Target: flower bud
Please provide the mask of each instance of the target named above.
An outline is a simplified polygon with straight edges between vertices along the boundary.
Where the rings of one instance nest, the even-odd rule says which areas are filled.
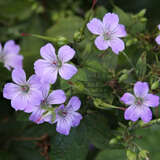
[[[57,39],[57,44],[60,46],[67,44],[68,42],[66,38],[62,36],[59,36]]]
[[[122,74],[119,79],[119,82],[121,82],[127,79],[128,78],[128,74],[126,73],[124,74]]]
[[[159,86],[159,81],[160,80],[156,81],[151,85],[151,89],[154,90],[158,88]]]
[[[128,160],[136,160],[137,158],[135,157],[137,157],[135,152],[131,151],[132,150],[127,150],[126,153]]]
[[[138,155],[139,158],[142,159],[144,158],[145,159],[149,158],[148,157],[149,152],[146,150],[141,150]]]

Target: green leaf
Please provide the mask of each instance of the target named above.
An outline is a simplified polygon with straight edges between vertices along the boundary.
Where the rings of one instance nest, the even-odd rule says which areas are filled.
[[[109,140],[111,136],[111,133],[109,128],[107,119],[104,116],[104,115],[97,112],[98,113],[93,113],[89,115],[86,116],[84,122],[85,120],[85,124],[87,128],[87,136],[91,144],[93,144],[96,148],[103,149],[108,147]]]
[[[62,160],[75,160],[76,157],[76,160],[85,160],[87,155],[88,151],[89,142],[86,135],[86,127],[84,122],[82,120],[81,123],[78,127],[74,128],[72,128],[70,133],[68,136],[60,135],[58,132],[54,138],[53,136],[52,142],[53,143],[51,143],[53,147],[50,154],[51,155],[51,159]]]
[[[125,152],[124,150],[114,150],[106,149],[102,151],[98,154],[98,155],[95,160],[125,160],[126,159]]]
[[[59,21],[48,29],[46,33],[46,35],[50,37],[54,37],[55,38],[60,36],[61,37],[65,37],[68,39],[66,40],[72,41],[73,39],[74,32],[76,31],[82,26],[83,22],[81,18],[74,16],[70,17],[65,17],[65,18],[63,17],[59,18]]]

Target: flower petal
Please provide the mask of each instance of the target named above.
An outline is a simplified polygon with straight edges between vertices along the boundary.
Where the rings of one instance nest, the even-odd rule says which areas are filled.
[[[102,20],[96,19],[98,18],[93,18],[87,25],[88,30],[92,33],[98,35],[102,34],[103,32],[103,25],[101,21]]]
[[[118,24],[118,25],[114,31],[114,34],[113,32],[112,36],[117,37],[125,37],[127,34],[125,28],[125,26],[121,24]]]
[[[10,54],[14,53],[12,54],[18,54],[20,50],[20,46],[15,44],[16,43],[12,40],[10,40],[6,42],[4,46],[4,52],[7,53],[12,53]]]
[[[142,120],[146,123],[150,121],[152,118],[152,113],[150,109],[151,108],[149,108],[145,106],[142,108],[141,109],[140,116]]]
[[[96,46],[99,50],[106,50],[108,47],[108,43],[105,39],[104,41],[104,37],[102,36],[98,36],[95,40],[95,42],[94,42]]]
[[[38,60],[34,63],[35,74],[36,73],[41,79],[42,83],[46,83],[44,82],[48,83],[47,82],[51,84],[55,83],[55,82],[57,78],[58,69],[57,69],[56,65],[50,63],[45,60],[40,59]]]
[[[75,127],[79,125],[82,118],[83,118],[81,114],[77,112],[73,112],[72,115],[72,127]]]
[[[35,74],[29,77],[31,78],[27,79],[29,80],[27,81],[31,88],[40,89],[42,85],[41,82],[40,78]]]
[[[28,105],[28,100],[27,96],[21,93],[22,94],[17,94],[11,101],[11,105],[16,111],[19,110],[24,110]]]
[[[26,75],[23,69],[14,69],[12,72],[12,80],[16,83],[20,85],[25,85],[26,83]]]
[[[137,109],[135,105],[132,105],[126,109],[124,114],[124,118],[127,120],[137,121],[139,118],[140,117],[138,113],[137,115],[137,110],[135,109]]]
[[[47,99],[48,104],[60,104],[64,103],[66,99],[66,95],[65,95],[64,91],[59,89],[60,90],[55,90],[51,92]]]
[[[47,43],[45,46],[41,47],[40,52],[40,53],[42,57],[50,62],[57,61],[57,57],[55,53],[55,49],[51,43]]]
[[[42,116],[45,111],[46,110],[43,110],[39,108],[38,108],[33,112],[32,113],[29,118],[29,120],[30,120],[38,124],[40,124],[44,122],[43,118],[42,117]]]
[[[113,49],[112,50],[115,54],[119,54],[119,52],[124,50],[125,46],[123,41],[122,40],[118,38],[113,38],[115,39],[111,39],[110,42],[109,46]]]
[[[145,82],[141,82],[140,81],[136,82],[136,84],[134,86],[134,92],[136,96],[137,97],[141,97],[141,98],[145,97],[148,93],[149,89],[148,84]]]
[[[160,31],[160,25],[159,23],[158,28]]]
[[[17,95],[17,93],[18,95],[21,90],[20,86],[17,85],[12,83],[8,83],[6,84],[5,85],[3,91],[3,97],[8,98],[6,99],[11,99]]]
[[[73,96],[69,101],[69,102],[66,107],[68,111],[69,110],[71,111],[75,111],[79,110],[80,106],[81,106],[81,102],[79,98],[77,96]]]
[[[135,98],[132,94],[128,93],[125,93],[121,98],[120,100],[124,102],[126,104],[130,105],[134,104],[135,100]]]
[[[72,76],[76,74],[77,72],[77,68],[74,66],[70,64],[65,63],[65,65],[64,63],[60,69],[59,67],[59,73],[62,78],[66,80],[68,80],[72,78]]]
[[[155,40],[158,45],[160,45],[160,35],[158,36],[157,36]]]
[[[57,122],[56,131],[60,133],[61,134],[65,135],[69,135],[70,129],[71,129],[72,121],[69,119],[59,119]]]
[[[5,57],[4,63],[6,68],[9,70],[11,70],[11,68],[19,68],[17,69],[22,68],[22,66],[23,56],[22,56],[18,54],[6,54]]]
[[[144,98],[144,104],[147,106],[153,107],[157,107],[159,104],[159,96],[158,96],[151,94],[147,94]]]
[[[67,62],[73,58],[75,54],[75,50],[70,47],[71,46],[65,45],[61,47],[58,52],[58,58],[63,62],[61,63]]]
[[[110,31],[114,30],[117,26],[119,22],[119,19],[117,15],[113,13],[108,13],[104,15],[103,19],[103,23],[105,27],[105,30],[108,30],[106,31],[110,30]]]

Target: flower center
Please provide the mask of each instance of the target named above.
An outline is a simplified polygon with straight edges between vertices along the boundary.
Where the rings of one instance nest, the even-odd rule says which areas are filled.
[[[27,85],[23,86],[21,88],[23,92],[27,93],[29,90],[29,86]]]
[[[104,40],[110,40],[111,38],[111,33],[109,32],[107,32],[103,34]]]
[[[41,104],[41,108],[45,109],[49,107],[48,106],[47,99],[43,99],[45,100],[42,100],[40,106]]]
[[[59,60],[57,61],[53,61],[53,64],[57,66],[56,67],[60,68],[62,66],[62,62]]]
[[[141,98],[136,98],[135,104],[139,106],[141,106],[143,103],[143,99]]]
[[[66,117],[67,115],[67,111],[65,110],[61,110],[57,113],[62,117]]]

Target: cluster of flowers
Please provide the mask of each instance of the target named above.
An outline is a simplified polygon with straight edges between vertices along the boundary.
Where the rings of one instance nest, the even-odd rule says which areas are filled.
[[[24,72],[22,63],[23,57],[19,53],[20,48],[13,40],[9,40],[4,46],[4,50],[0,44],[0,61],[3,62],[5,67],[10,71],[13,67],[12,75],[12,79],[14,83],[9,83],[5,84],[3,92],[4,97],[11,100],[11,106],[16,110],[22,110],[27,113],[31,113],[29,119],[34,122],[38,124],[45,122],[52,123],[50,124],[57,123],[56,131],[60,133],[65,135],[69,134],[71,128],[79,125],[82,118],[81,114],[76,111],[81,107],[81,102],[78,97],[74,96],[71,98],[66,106],[63,105],[66,100],[66,96],[63,90],[59,89],[51,91],[51,85],[55,83],[59,74],[62,79],[68,80],[72,78],[77,72],[77,68],[73,65],[68,63],[75,55],[75,50],[67,45],[62,46],[58,51],[58,56],[56,55],[54,46],[49,43],[44,46],[40,49],[40,54],[43,59],[38,59],[34,64],[35,74],[30,77],[27,82],[25,72]],[[119,54],[119,52],[124,50],[124,42],[119,38],[127,36],[124,25],[119,24],[119,19],[117,15],[113,13],[107,13],[103,18],[103,22],[97,18],[93,18],[87,25],[88,30],[92,33],[99,36],[95,40],[96,47],[100,50],[106,50],[109,46],[115,54]],[[146,82],[137,82],[134,87],[135,96],[129,93],[126,93],[122,96],[121,101],[128,105],[132,105],[125,111],[125,119],[135,121],[140,117],[144,122],[149,122],[152,118],[152,113],[148,106],[155,107],[159,105],[159,97],[148,93],[149,89]],[[159,43],[160,39],[159,35],[156,39],[156,42]],[[61,105],[58,107],[51,105]]]

